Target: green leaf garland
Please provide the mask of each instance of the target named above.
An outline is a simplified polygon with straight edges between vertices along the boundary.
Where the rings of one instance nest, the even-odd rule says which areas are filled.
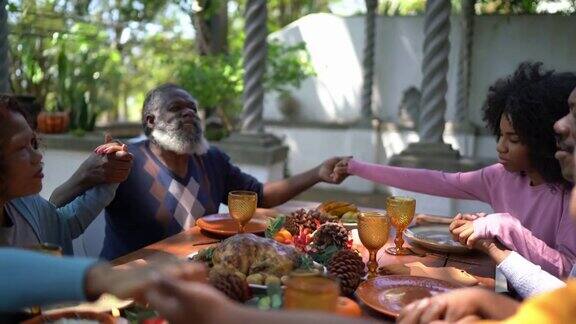
[[[283,228],[285,222],[286,216],[281,214],[276,217],[277,218],[272,218],[268,220],[268,224],[266,229],[265,232],[265,237],[273,239],[276,234]]]

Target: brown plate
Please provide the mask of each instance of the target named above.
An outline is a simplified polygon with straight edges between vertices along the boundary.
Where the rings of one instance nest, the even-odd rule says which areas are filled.
[[[436,251],[450,253],[470,253],[472,250],[463,245],[458,242],[453,240],[449,230],[449,225],[445,224],[421,224],[411,226],[405,230],[404,234],[410,244],[416,244],[425,248]]]
[[[364,304],[377,311],[393,317],[398,317],[400,311],[407,305],[415,301],[454,289],[461,287],[442,280],[423,277],[411,276],[392,275],[390,276],[382,276],[369,279],[361,284],[356,291],[356,295]]]
[[[238,223],[227,214],[215,214],[203,217],[196,221],[196,225],[204,231],[225,237],[232,236],[238,233]],[[245,226],[245,232],[248,233],[259,234],[265,231],[267,227],[267,223],[266,219],[255,217]]]

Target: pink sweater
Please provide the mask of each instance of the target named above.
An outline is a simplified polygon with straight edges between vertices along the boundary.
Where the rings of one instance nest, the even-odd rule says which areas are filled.
[[[531,186],[529,177],[506,171],[502,165],[497,164],[475,171],[463,173],[447,173],[438,171],[395,167],[365,163],[351,159],[348,166],[348,173],[379,183],[405,190],[427,194],[459,199],[477,200],[490,204],[495,213],[474,221],[474,232],[485,238],[498,238],[503,244],[554,275],[564,277],[568,275],[576,258],[576,227],[569,214],[569,191],[561,188],[552,189],[546,184]]]

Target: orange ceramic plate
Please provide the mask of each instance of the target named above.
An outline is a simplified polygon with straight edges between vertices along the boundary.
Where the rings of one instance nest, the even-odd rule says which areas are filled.
[[[356,291],[357,298],[371,308],[384,314],[394,317],[398,316],[403,307],[415,301],[454,289],[460,287],[445,281],[424,277],[410,276],[392,275],[390,276],[382,276],[369,279],[361,284]]]
[[[215,214],[200,218],[196,221],[196,225],[207,232],[226,237],[234,235],[238,233],[238,223],[227,214]],[[245,232],[256,234],[264,233],[267,227],[267,223],[266,219],[255,217],[245,226]]]

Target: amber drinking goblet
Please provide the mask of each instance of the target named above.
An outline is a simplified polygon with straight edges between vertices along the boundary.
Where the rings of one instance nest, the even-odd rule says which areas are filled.
[[[228,206],[231,217],[237,221],[239,225],[239,229],[238,233],[244,233],[245,226],[250,220],[253,216],[255,212],[258,198],[257,193],[249,191],[231,191],[228,195]]]
[[[358,234],[361,241],[364,246],[369,252],[369,260],[367,264],[369,272],[369,277],[374,277],[377,273],[378,264],[376,258],[377,253],[386,243],[389,237],[390,223],[389,217],[385,214],[376,212],[366,212],[359,215],[358,220]]]
[[[291,275],[286,283],[286,288],[284,292],[284,309],[290,309],[311,310],[333,312],[335,311],[340,290],[338,282],[330,278],[322,276],[293,276]]]
[[[404,243],[403,234],[404,231],[411,222],[414,216],[416,203],[415,199],[410,197],[393,196],[387,198],[386,205],[386,211],[390,218],[392,223],[396,229],[395,246],[387,248],[386,252],[393,255],[408,255],[413,254],[410,249],[402,247]]]

